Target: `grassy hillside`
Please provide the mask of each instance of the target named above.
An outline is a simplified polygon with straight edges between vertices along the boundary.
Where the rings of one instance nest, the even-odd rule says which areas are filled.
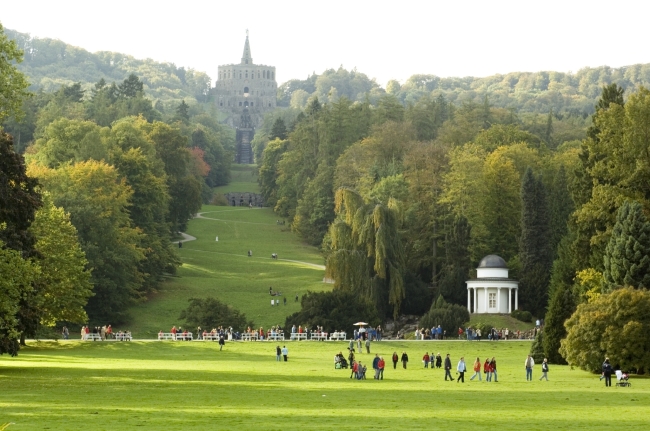
[[[323,259],[316,248],[302,244],[288,228],[276,224],[277,216],[268,208],[227,207],[205,206],[202,210],[201,217],[190,221],[187,233],[196,237],[195,241],[186,242],[179,251],[183,262],[177,276],[166,282],[163,289],[148,301],[131,309],[132,320],[126,326],[131,329],[136,337],[153,337],[161,329],[168,330],[173,325],[184,325],[178,319],[180,312],[187,307],[189,298],[214,296],[242,311],[259,326],[268,327],[272,325],[283,324],[286,316],[299,310],[299,303],[295,301],[295,294],[301,295],[308,291],[330,289],[331,285],[322,283],[324,274]],[[276,298],[281,300],[280,307],[270,307],[269,286],[276,290],[284,295]],[[279,260],[271,259],[271,253],[278,253]],[[253,256],[247,257],[248,250],[252,250]],[[283,305],[283,298],[287,297],[287,306]]]
[[[215,193],[242,192],[246,192],[259,193],[259,186],[257,182],[258,178],[257,171],[257,165],[249,165],[231,164],[231,180],[228,185],[214,188]]]
[[[227,343],[222,352],[214,342],[73,342],[39,343],[22,350],[19,357],[0,356],[0,424],[13,422],[8,431],[47,429],[52,430],[112,430],[135,429],[158,430],[268,430],[379,430],[548,430],[647,430],[650,413],[650,380],[632,375],[630,388],[606,387],[595,375],[565,366],[550,366],[549,381],[539,381],[540,367],[536,364],[532,381],[526,382],[523,364],[531,342],[384,342],[371,344],[371,354],[357,355],[368,366],[375,352],[389,360],[382,380],[351,380],[349,370],[335,370],[332,361],[334,354],[345,349],[345,342],[287,342],[289,362],[275,362],[275,343],[259,342]],[[424,369],[420,359],[426,351],[450,353],[454,367],[463,354],[470,370],[473,358],[495,356],[498,362],[498,382],[469,381],[469,372],[465,383],[445,382],[443,369]],[[393,351],[406,351],[410,357],[408,368],[394,370],[389,358]]]

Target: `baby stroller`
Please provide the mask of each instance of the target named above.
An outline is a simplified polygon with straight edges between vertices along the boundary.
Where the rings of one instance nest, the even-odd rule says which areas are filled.
[[[348,361],[344,358],[342,357],[339,363],[341,369],[347,369],[349,368]]]
[[[616,374],[617,380],[616,386],[625,387],[631,387],[631,383],[628,380],[628,374],[624,373],[620,370],[616,370]]]

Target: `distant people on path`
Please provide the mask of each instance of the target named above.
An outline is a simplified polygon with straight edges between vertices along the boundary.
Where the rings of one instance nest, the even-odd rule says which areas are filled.
[[[407,353],[404,351],[401,357],[401,361],[404,369],[407,369],[408,357]]]
[[[481,373],[481,369],[482,365],[481,361],[479,357],[477,357],[475,362],[473,366],[474,374],[470,379],[471,380],[478,376],[480,382],[481,380],[482,382]],[[486,362],[487,364],[487,359]]]
[[[480,328],[477,328],[476,333],[476,337],[477,341],[480,341],[481,339],[481,333]]]
[[[286,306],[287,302],[287,300],[285,296],[283,299],[284,306]]]
[[[533,358],[529,355],[528,354],[526,361],[525,359],[526,379],[528,381],[532,381],[532,371],[535,363]]]
[[[182,241],[179,241],[178,243],[178,247],[179,249],[182,248]]]
[[[543,362],[541,366],[542,370],[542,375],[539,380],[546,379],[544,380],[548,381],[548,377],[547,374],[549,369],[548,365],[547,358],[544,358]]]
[[[277,346],[276,347],[276,361],[281,361],[281,349],[279,345]]]
[[[252,250],[249,250],[248,253],[248,257],[252,257]]]
[[[370,338],[368,337],[365,341],[365,346],[368,354],[370,354]]]
[[[463,330],[460,326],[458,329],[458,337],[459,341],[461,338],[462,340]]]
[[[273,290],[271,285],[269,288],[269,293],[272,297],[273,294]]]
[[[452,376],[450,371],[452,366],[450,356],[450,354],[447,354],[445,360],[444,359],[445,376],[445,380],[446,382],[449,377],[450,381],[454,381],[455,380]]]
[[[298,294],[296,294],[295,297],[295,302],[298,302],[299,298]]]
[[[457,378],[457,382],[461,382],[461,380],[464,384],[464,374],[466,370],[466,365],[464,359],[464,357],[461,357],[458,363],[457,368],[457,372],[459,373],[459,377]]]
[[[392,356],[392,361],[394,365],[394,369],[396,369],[396,366],[399,360],[398,353],[397,355],[396,351],[395,351]]]
[[[275,302],[274,299],[271,299],[271,306],[273,307]]]
[[[605,379],[605,383],[606,387],[611,387],[611,376],[613,373],[613,368],[610,362],[609,358],[606,358],[602,366],[602,371]]]
[[[64,340],[68,340],[69,338],[69,331],[66,325],[62,329],[62,335]]]
[[[285,345],[282,349],[281,351],[284,359],[284,362],[287,362],[288,360],[288,350]]]
[[[357,340],[357,349],[359,353],[362,353],[362,341],[361,337],[358,337]]]
[[[442,367],[442,358],[440,353],[437,353],[436,358],[436,368],[438,368],[438,369]]]

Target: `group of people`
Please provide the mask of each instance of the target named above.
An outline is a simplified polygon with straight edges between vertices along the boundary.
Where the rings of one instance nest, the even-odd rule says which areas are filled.
[[[383,330],[379,324],[376,328],[370,327],[366,328],[363,326],[353,331],[353,339],[356,340],[360,338],[364,340],[369,339],[372,341],[381,341],[383,333]]]
[[[96,326],[92,328],[88,326],[82,326],[80,332],[81,340],[96,339],[97,334],[102,341],[113,338],[113,336],[117,334],[113,334],[112,326],[110,325]],[[66,341],[69,337],[69,332],[68,328],[64,326],[62,331],[62,335]],[[125,332],[120,331],[118,334],[122,334],[122,339],[125,333]],[[125,331],[129,334],[130,339],[130,331]],[[95,336],[91,337],[90,334],[95,334]]]

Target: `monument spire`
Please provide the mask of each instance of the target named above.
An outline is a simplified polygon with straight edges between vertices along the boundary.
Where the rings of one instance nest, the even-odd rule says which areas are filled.
[[[246,38],[245,43],[242,60],[241,63],[242,65],[247,64],[253,65],[253,60],[251,56],[251,53],[249,41],[249,33],[247,28],[246,33]]]

